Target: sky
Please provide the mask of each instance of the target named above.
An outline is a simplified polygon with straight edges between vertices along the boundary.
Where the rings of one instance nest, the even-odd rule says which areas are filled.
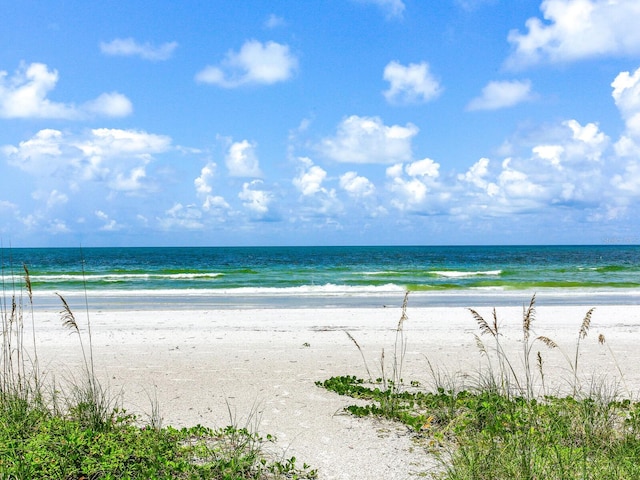
[[[639,0],[271,0],[147,1],[24,0],[0,3],[0,236],[3,247],[313,245],[640,244],[640,6]]]

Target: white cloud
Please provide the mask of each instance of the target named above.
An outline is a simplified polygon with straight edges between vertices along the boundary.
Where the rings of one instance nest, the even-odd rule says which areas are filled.
[[[409,176],[414,177],[428,177],[437,178],[439,175],[439,169],[440,165],[429,158],[425,158],[425,159],[413,162],[409,164],[405,167],[405,171]]]
[[[439,176],[439,169],[440,165],[428,158],[404,165],[400,163],[387,168],[386,171],[386,176],[391,179],[391,183],[387,187],[389,191],[395,195],[391,202],[394,207],[400,210],[422,211],[426,208],[427,196],[428,192],[435,189],[439,185],[435,182]],[[404,178],[405,173],[409,178]]]
[[[535,206],[539,206],[546,200],[547,192],[544,187],[531,179],[528,174],[523,171],[512,167],[512,159],[508,159],[503,162],[501,174],[499,174],[497,183],[500,189],[513,205],[519,208],[526,208]]]
[[[148,43],[140,44],[132,38],[125,38],[123,39],[115,39],[110,42],[100,42],[100,48],[102,53],[107,55],[116,56],[138,56],[144,60],[160,61],[170,59],[178,45],[177,42],[170,42],[164,43],[158,46]]]
[[[10,164],[38,178],[56,177],[69,182],[76,187],[83,181],[98,181],[106,183],[112,190],[132,191],[144,188],[141,182],[146,176],[145,166],[154,159],[152,155],[165,152],[171,147],[171,139],[165,136],[152,134],[141,131],[102,128],[91,130],[80,135],[75,135],[52,129],[39,130],[31,139],[21,142],[16,146],[10,145],[1,147],[0,152],[6,156]]]
[[[208,162],[201,170],[200,175],[194,180],[194,184],[196,189],[197,194],[201,196],[206,196],[212,192],[212,187],[211,182],[214,178],[215,172],[217,165],[212,162]]]
[[[230,206],[221,195],[212,195],[213,188],[212,183],[217,165],[213,162],[208,162],[201,170],[200,174],[194,181],[197,196],[203,200],[202,208],[204,211],[221,213],[224,211],[230,210]]]
[[[370,196],[375,192],[375,186],[370,180],[365,177],[357,175],[357,172],[351,171],[340,176],[340,187],[344,189],[349,195],[358,198],[362,198]]]
[[[0,71],[0,116],[7,118],[26,118],[30,117],[47,118],[74,118],[79,115],[75,108],[61,103],[53,102],[46,98],[48,93],[55,88],[58,78],[58,71],[49,71],[46,65],[39,63],[33,63],[28,66],[23,63],[17,72],[9,79],[7,71]]]
[[[305,157],[299,159],[302,165],[302,166],[297,177],[292,180],[293,185],[305,196],[313,195],[322,190],[322,182],[326,179],[327,173],[321,167],[314,165],[311,159]]]
[[[498,0],[455,0],[455,3],[461,8],[467,11],[471,11],[475,10],[479,8],[485,4],[491,5],[495,4]]]
[[[319,146],[323,154],[330,158],[339,162],[350,163],[359,163],[386,164],[411,160],[412,155],[411,140],[419,131],[418,127],[410,123],[405,126],[396,125],[386,126],[379,117],[362,117],[353,115],[342,121],[338,126],[336,136],[324,139]]]
[[[76,120],[94,116],[120,117],[128,115],[132,112],[132,105],[127,97],[117,92],[104,93],[95,99],[84,103],[80,106],[52,101],[46,96],[54,89],[58,81],[58,72],[54,70],[49,70],[46,64],[38,63],[33,63],[29,65],[22,64],[16,73],[9,78],[7,71],[0,71],[0,117],[7,118],[46,118]]]
[[[220,66],[207,66],[195,76],[197,82],[212,84],[225,88],[234,88],[245,85],[260,84],[272,84],[290,79],[297,67],[299,61],[290,51],[288,46],[271,41],[264,44],[255,40],[249,40],[243,44],[239,52],[229,52]]]
[[[307,221],[311,221],[320,217],[328,217],[332,218],[342,211],[342,205],[337,198],[335,189],[330,189],[323,186],[323,184],[327,178],[327,172],[322,168],[314,164],[312,160],[306,157],[297,158],[300,163],[298,174],[292,181],[293,184],[300,193],[299,203],[296,208],[296,215],[300,220]]]
[[[608,137],[600,131],[597,124],[589,123],[583,126],[575,120],[569,120],[562,123],[559,132],[561,136],[560,143],[542,143],[532,148],[533,160],[539,159],[559,170],[567,168],[574,169],[589,168],[588,163],[596,163],[600,161],[603,154],[610,142]],[[540,166],[539,161],[535,164]]]
[[[616,105],[621,113],[626,123],[627,131],[627,135],[640,139],[640,67],[632,74],[627,71],[620,73],[614,80],[611,85],[613,89],[612,95]]]
[[[126,172],[119,172],[115,173],[115,177],[108,182],[108,185],[111,189],[116,191],[131,192],[142,190],[144,186],[143,181],[146,177],[146,170],[144,166],[137,166]]]
[[[111,117],[122,117],[130,115],[132,113],[133,109],[131,101],[125,96],[116,92],[112,92],[110,93],[103,93],[97,98],[84,104],[83,108],[85,111],[95,115]]]
[[[640,195],[640,166],[637,161],[631,160],[625,167],[624,174],[618,174],[613,176],[611,182],[612,186],[613,186],[624,194],[634,196]],[[618,198],[618,200],[626,200]]]
[[[489,173],[490,158],[481,158],[474,164],[473,164],[465,174],[458,175],[458,180],[469,183],[483,190],[491,197],[498,193],[498,186],[494,183],[487,180]]]
[[[284,26],[286,25],[286,23],[283,17],[274,14],[270,14],[266,20],[264,24],[264,27],[268,29],[272,29]]]
[[[0,200],[0,210],[6,211],[10,211],[16,214],[18,213],[19,209],[18,205],[12,202],[5,200]]]
[[[406,67],[395,61],[391,61],[384,69],[383,78],[390,83],[389,89],[383,92],[386,99],[389,103],[396,104],[407,104],[430,101],[441,93],[442,89],[437,79],[435,79],[429,71],[429,66],[425,61],[418,64],[411,63]]]
[[[493,110],[510,107],[522,102],[527,101],[532,99],[531,88],[531,84],[529,80],[523,81],[494,81],[490,82],[483,88],[481,96],[474,99],[467,106],[467,110]]]
[[[588,123],[583,126],[575,120],[569,120],[562,123],[562,125],[570,130],[572,135],[571,140],[566,147],[568,160],[574,163],[582,163],[585,161],[596,162],[600,161],[605,150],[608,146],[610,142],[609,137],[600,130],[598,125],[594,123]]]
[[[254,181],[244,183],[242,191],[238,195],[243,204],[243,206],[253,213],[262,216],[266,215],[269,210],[269,206],[272,200],[271,194],[269,192],[255,188],[263,182],[260,180],[252,180]]]
[[[478,189],[462,188],[459,198],[465,205],[459,209],[469,215],[475,212],[484,215],[509,215],[524,212],[541,212],[556,206],[580,205],[582,209],[604,208],[618,194],[610,188],[609,177],[605,170],[615,168],[613,164],[607,165],[604,159],[610,143],[609,138],[593,123],[581,124],[575,120],[569,120],[539,136],[541,141],[531,147],[528,155],[506,158],[495,172],[490,171],[490,159],[482,158],[463,175],[458,175],[458,180]]]
[[[65,221],[57,218],[49,221],[45,228],[46,231],[54,235],[61,234],[69,233],[70,231]]]
[[[13,76],[9,77],[7,72],[0,70],[0,117],[7,118],[56,118],[70,120],[77,120],[97,115],[111,117],[120,117],[128,115],[133,111],[131,103],[127,97],[118,92],[104,93],[94,100],[89,101],[80,106],[52,101],[47,98],[48,93],[53,90],[58,82],[58,74],[57,70],[50,70],[44,63],[33,63],[28,66],[23,64]]]
[[[199,230],[205,226],[201,221],[202,213],[195,205],[184,205],[180,203],[175,203],[173,207],[165,211],[165,216],[157,219],[159,226],[165,230],[172,230],[176,229]]]
[[[526,20],[527,33],[523,34],[516,30],[511,31],[508,36],[508,41],[516,48],[507,61],[508,65],[514,67],[528,66],[542,61],[559,62],[573,61],[592,57],[608,55],[638,55],[640,51],[640,30],[637,26],[640,22],[640,3],[636,0],[544,0],[540,7],[546,23],[535,17]]]
[[[110,218],[107,214],[100,210],[96,210],[94,213],[97,218],[105,223],[98,229],[104,231],[117,231],[122,229],[123,227],[114,220]]]
[[[32,194],[32,197],[36,200],[44,200],[46,204],[47,209],[53,208],[59,205],[65,205],[68,201],[68,197],[65,193],[61,192],[56,189],[49,192],[37,191]]]
[[[1,151],[7,157],[10,164],[30,173],[36,175],[40,174],[48,176],[57,170],[58,166],[62,166],[66,163],[62,158],[62,146],[65,142],[62,132],[52,129],[44,129],[39,131],[30,139],[19,143],[19,146],[6,145],[2,147]]]
[[[565,148],[561,145],[538,145],[532,149],[532,152],[538,157],[543,160],[547,161],[552,165],[557,168],[561,168],[561,155],[565,152]]]
[[[408,180],[401,177],[396,177],[388,187],[391,192],[397,195],[396,197],[391,200],[391,204],[396,208],[400,210],[405,210],[414,208],[423,203],[427,196],[427,188],[425,184],[418,179],[413,178]]]
[[[377,6],[381,8],[386,14],[390,18],[396,17],[400,19],[403,15],[405,8],[406,8],[403,0],[354,0],[357,2],[367,4],[372,4]]]
[[[255,152],[256,145],[246,140],[242,140],[244,141],[232,143],[225,158],[225,162],[230,176],[239,177],[261,177],[262,173],[259,166],[259,162]]]
[[[222,196],[216,195],[207,195],[205,200],[202,206],[203,210],[209,212],[215,212],[218,214],[222,214],[222,213],[230,210],[232,208],[230,206]]]

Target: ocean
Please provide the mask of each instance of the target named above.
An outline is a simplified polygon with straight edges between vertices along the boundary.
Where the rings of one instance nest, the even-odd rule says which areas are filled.
[[[415,246],[305,247],[55,248],[2,249],[2,274],[5,293],[24,291],[24,265],[28,268],[36,307],[48,307],[58,300],[54,292],[77,301],[86,301],[94,308],[236,308],[370,306],[392,306],[401,304],[406,291],[410,292],[410,304],[416,306],[520,305],[527,302],[535,292],[539,304],[640,304],[640,246],[604,245],[600,246]]]

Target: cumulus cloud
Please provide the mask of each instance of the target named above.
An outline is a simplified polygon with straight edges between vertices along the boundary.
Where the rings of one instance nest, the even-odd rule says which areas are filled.
[[[340,176],[339,183],[340,181],[340,187],[346,191],[351,196],[357,198],[362,198],[370,196],[375,192],[375,186],[368,178],[358,175],[357,172],[350,171]]]
[[[640,67],[632,75],[629,71],[622,72],[615,78],[611,85],[613,89],[612,95],[616,105],[621,113],[626,123],[627,131],[627,135],[640,139]]]
[[[296,211],[299,218],[304,221],[308,221],[313,218],[324,217],[334,217],[338,212],[342,211],[342,205],[337,198],[335,189],[323,187],[323,184],[327,178],[327,172],[319,166],[314,164],[310,158],[306,157],[298,158],[299,163],[298,174],[291,182],[301,194],[299,204]]]
[[[100,45],[101,52],[106,55],[115,56],[137,56],[145,60],[158,61],[168,60],[173,54],[178,45],[177,42],[169,42],[156,46],[150,43],[141,44],[132,38],[125,38],[123,39],[117,38],[109,42],[101,42]]]
[[[244,207],[252,213],[261,217],[265,216],[269,210],[269,206],[272,201],[272,195],[267,191],[256,188],[263,183],[261,180],[252,180],[254,181],[244,183],[242,190],[238,195]]]
[[[194,180],[194,184],[196,192],[199,196],[205,196],[209,195],[212,191],[212,187],[211,183],[213,179],[215,174],[216,164],[212,162],[208,162],[201,170],[200,175]]]
[[[181,203],[175,203],[171,208],[165,211],[165,216],[157,218],[159,226],[164,230],[184,229],[189,230],[201,230],[204,226],[201,220],[202,212],[194,205],[184,205]]]
[[[134,192],[144,189],[143,181],[146,176],[146,171],[145,166],[137,166],[126,172],[116,172],[114,177],[108,183],[109,188],[116,191],[129,192]]]
[[[542,61],[557,62],[575,61],[587,58],[608,55],[638,55],[640,51],[640,30],[636,27],[640,22],[640,3],[636,0],[544,0],[540,6],[545,22],[535,17],[526,20],[527,32],[523,34],[516,30],[511,31],[508,36],[508,40],[514,47],[514,51],[507,61],[507,66],[518,67],[531,65]]]
[[[10,165],[14,166],[36,177],[43,178],[56,177],[71,182],[76,188],[81,181],[95,181],[104,182],[110,189],[118,191],[131,191],[143,188],[142,180],[146,177],[146,165],[153,160],[153,155],[165,152],[171,147],[171,139],[165,136],[152,134],[142,131],[100,128],[91,130],[80,135],[66,133],[53,129],[40,130],[30,139],[20,142],[17,146],[7,145],[0,147],[0,152],[6,156]]]
[[[237,177],[261,177],[262,173],[259,166],[259,161],[256,154],[256,145],[244,139],[243,141],[232,143],[225,158],[225,162],[230,176]]]
[[[104,93],[95,99],[84,104],[83,108],[86,112],[100,116],[115,117],[123,117],[132,113],[133,109],[131,102],[126,96],[116,92],[109,93]]]
[[[429,71],[429,66],[425,61],[418,64],[410,63],[407,67],[395,61],[391,61],[384,69],[383,78],[390,83],[389,89],[383,92],[386,99],[389,103],[396,104],[407,104],[430,101],[441,93],[442,89],[438,81]]]
[[[214,162],[208,162],[201,170],[200,174],[194,181],[197,196],[202,199],[202,208],[204,211],[221,213],[230,209],[230,206],[222,196],[216,195],[212,195],[213,189],[213,185],[212,184],[217,166]]]
[[[343,120],[338,126],[336,136],[323,139],[319,146],[320,151],[326,156],[338,162],[368,164],[386,164],[411,160],[412,154],[411,140],[419,131],[418,127],[410,123],[404,126],[396,125],[386,126],[379,117],[362,117],[354,115]]]
[[[527,154],[506,158],[492,170],[489,158],[482,158],[465,173],[456,178],[468,187],[461,191],[459,197],[465,204],[463,209],[461,205],[459,210],[469,214],[476,212],[486,215],[500,216],[528,212],[542,212],[552,207],[580,205],[582,209],[600,209],[618,195],[611,190],[605,168],[605,156],[611,141],[594,123],[581,124],[575,120],[569,120],[545,133],[541,133],[540,141],[532,146]]]
[[[133,111],[131,103],[127,97],[117,92],[104,93],[95,99],[78,106],[71,104],[55,102],[46,97],[55,87],[59,78],[57,70],[51,70],[43,63],[31,63],[30,65],[22,64],[16,73],[10,77],[6,71],[0,71],[0,117],[7,118],[44,118],[78,120],[93,116],[121,117],[129,115]]]
[[[254,40],[249,40],[243,44],[239,52],[230,51],[219,66],[207,66],[196,75],[196,82],[211,84],[226,88],[234,88],[246,85],[264,84],[268,85],[289,80],[297,69],[298,61],[295,55],[291,53],[288,46],[271,41],[264,43]]]
[[[428,158],[405,164],[399,163],[387,168],[386,175],[391,181],[387,188],[394,196],[390,203],[399,210],[421,210],[425,205],[428,192],[436,186],[436,181],[439,176],[439,169],[440,165]]]
[[[104,212],[100,210],[96,210],[94,213],[96,217],[102,221],[103,225],[98,230],[105,231],[117,231],[123,228],[116,220],[112,219]]]
[[[458,180],[469,183],[485,191],[490,198],[498,193],[498,187],[495,183],[491,182],[487,179],[489,172],[490,159],[486,158],[481,158],[474,164],[473,164],[465,174],[458,175]]]
[[[502,164],[502,170],[498,177],[498,184],[502,193],[509,198],[511,204],[520,208],[537,206],[541,205],[544,200],[546,200],[547,194],[545,187],[531,179],[529,174],[512,164],[512,159],[506,159]]]
[[[439,169],[440,165],[429,158],[425,158],[411,163],[405,166],[405,171],[409,176],[414,177],[426,177],[437,178],[439,175]]]
[[[406,8],[403,0],[353,0],[359,3],[376,5],[384,11],[389,18],[401,18],[403,15],[405,8]]]
[[[510,107],[525,101],[531,100],[532,96],[531,91],[531,82],[527,80],[523,81],[494,81],[490,82],[483,88],[481,96],[474,99],[467,106],[467,110],[493,110]]]
[[[301,167],[297,176],[293,178],[292,182],[295,187],[300,191],[302,195],[307,196],[313,195],[322,190],[322,182],[327,178],[327,172],[319,166],[313,164],[312,160],[306,157],[304,157],[299,159]]]
[[[223,214],[225,212],[230,211],[231,207],[222,196],[216,195],[207,195],[205,200],[202,206],[203,210],[207,212],[214,212],[219,215]]]

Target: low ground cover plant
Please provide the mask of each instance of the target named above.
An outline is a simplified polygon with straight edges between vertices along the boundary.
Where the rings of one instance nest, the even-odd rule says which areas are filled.
[[[283,458],[271,454],[269,446],[276,440],[269,435],[265,438],[250,430],[236,426],[214,429],[199,425],[191,428],[160,427],[158,411],[153,411],[150,424],[141,426],[139,419],[122,410],[117,401],[100,383],[94,372],[90,319],[87,311],[86,339],[74,314],[62,296],[61,323],[78,335],[84,362],[83,372],[79,379],[61,392],[59,386],[46,384],[38,363],[32,292],[28,269],[24,267],[24,276],[17,280],[15,274],[5,275],[3,265],[0,301],[0,315],[2,324],[0,362],[0,479],[31,479],[40,478],[85,480],[110,479],[217,479],[234,480],[309,479],[316,478],[316,472],[307,465],[298,466],[295,457]],[[27,345],[26,323],[32,327],[33,344]]]
[[[366,401],[345,408],[353,415],[383,417],[406,424],[418,442],[441,459],[441,470],[431,473],[434,478],[453,480],[490,479],[640,479],[640,403],[620,395],[617,386],[595,381],[584,387],[580,382],[578,372],[580,342],[588,335],[593,309],[588,311],[580,326],[574,355],[564,354],[570,374],[568,395],[550,395],[545,382],[542,354],[538,350],[534,356],[534,345],[555,349],[561,348],[548,337],[533,337],[531,325],[535,320],[535,295],[523,312],[522,329],[522,352],[518,360],[507,355],[495,308],[490,323],[472,309],[470,313],[478,324],[481,333],[476,338],[479,350],[486,360],[486,368],[470,383],[455,382],[457,377],[447,377],[445,382],[430,365],[436,385],[429,390],[414,382],[403,384],[399,362],[394,369],[395,379],[361,379],[354,376],[334,377],[316,384],[331,391]],[[399,330],[407,318],[405,298]],[[394,361],[400,360],[405,348],[401,345],[400,356],[394,356]],[[491,339],[486,345],[482,338],[483,334]]]

